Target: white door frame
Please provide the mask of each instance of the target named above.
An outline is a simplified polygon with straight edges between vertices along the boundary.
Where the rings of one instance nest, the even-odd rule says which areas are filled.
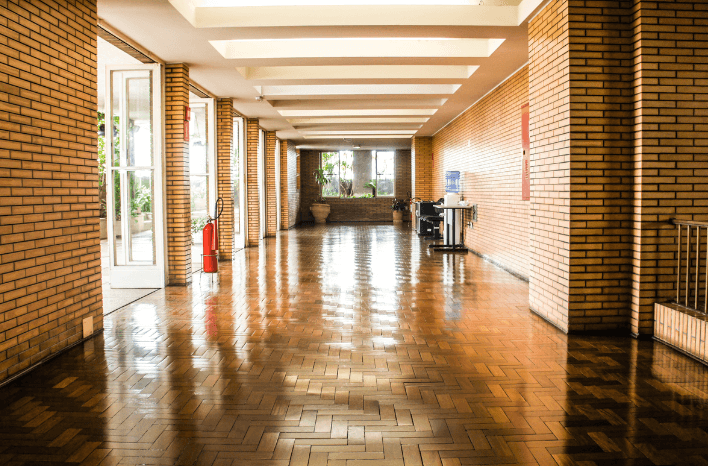
[[[163,177],[164,167],[164,127],[163,104],[164,97],[163,88],[163,68],[158,64],[145,64],[141,65],[106,65],[105,110],[106,120],[105,135],[107,198],[107,230],[109,241],[110,279],[111,288],[164,288],[166,281],[166,261],[165,236],[164,181]],[[151,70],[152,86],[152,128],[153,157],[151,166],[113,167],[113,74],[117,71],[144,71]],[[131,264],[124,258],[125,265],[116,265],[114,225],[115,218],[114,187],[114,172],[124,172],[136,169],[152,170],[153,174],[152,182],[153,190],[154,264]],[[127,256],[128,246],[127,242],[130,225],[129,221],[121,221],[121,236],[123,243],[123,253]],[[121,186],[121,216],[127,211],[127,186]],[[126,109],[124,88],[120,94],[123,100],[121,108]],[[121,185],[125,184],[121,175]],[[126,123],[122,118],[121,125]]]

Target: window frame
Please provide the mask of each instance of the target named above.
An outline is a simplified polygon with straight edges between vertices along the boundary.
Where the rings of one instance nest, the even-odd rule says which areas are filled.
[[[337,182],[337,195],[331,195],[325,194],[324,187],[322,187],[321,196],[327,199],[341,199],[354,200],[358,199],[395,198],[396,194],[396,160],[397,150],[380,150],[374,149],[370,151],[373,161],[373,170],[377,185],[377,192],[376,197],[372,198],[354,196],[350,197],[342,195],[341,184],[341,157],[343,152],[351,152],[352,156],[352,165],[354,161],[354,158],[362,154],[358,155],[353,151],[319,151],[319,168],[324,170],[324,154],[337,153],[337,161],[335,164],[335,169],[330,173],[324,172],[325,177],[336,176]],[[393,193],[389,195],[379,195],[378,191],[379,175],[378,162],[378,153],[393,153],[393,167],[392,171],[393,189]]]

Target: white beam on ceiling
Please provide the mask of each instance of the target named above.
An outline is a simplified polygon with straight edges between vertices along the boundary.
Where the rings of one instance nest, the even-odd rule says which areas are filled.
[[[389,57],[404,58],[451,57],[460,58],[489,57],[503,43],[505,39],[469,39],[447,38],[405,38],[377,37],[375,38],[311,38],[232,40],[211,40],[211,44],[225,59],[273,59],[296,58],[374,58]]]
[[[388,25],[411,26],[518,26],[520,17],[518,5],[448,5],[439,3],[423,5],[380,5],[363,4],[353,5],[295,5],[221,6],[195,5],[193,0],[168,0],[194,27],[201,28],[228,27],[295,27],[318,26],[384,26]]]
[[[361,65],[357,66],[285,66],[263,67],[236,67],[237,71],[247,80],[317,80],[340,79],[380,80],[409,79],[453,79],[462,82],[467,79],[479,68],[478,66],[434,65]]]
[[[284,96],[312,96],[359,95],[450,95],[455,93],[459,89],[460,85],[452,84],[427,84],[423,85],[411,84],[379,84],[377,85],[296,85],[274,86],[264,86],[258,90],[263,96],[268,97],[282,98]]]
[[[438,109],[347,109],[329,110],[325,109],[319,110],[282,110],[276,109],[283,117],[317,117],[336,116],[382,116],[389,115],[393,116],[418,115],[433,115]]]

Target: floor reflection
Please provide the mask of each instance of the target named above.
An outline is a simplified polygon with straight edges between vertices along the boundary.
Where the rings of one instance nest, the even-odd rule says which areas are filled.
[[[408,228],[386,225],[342,225],[299,228],[237,253],[232,263],[221,263],[218,281],[195,273],[192,286],[162,289],[106,317],[103,335],[61,356],[0,391],[0,464],[154,464],[379,466],[493,464],[708,464],[708,374],[702,365],[662,345],[628,338],[568,337],[528,311],[528,285],[474,255],[435,253]]]

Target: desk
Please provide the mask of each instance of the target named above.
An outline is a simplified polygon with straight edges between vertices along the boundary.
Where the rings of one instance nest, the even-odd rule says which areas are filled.
[[[430,245],[429,247],[435,250],[451,250],[456,251],[458,250],[467,252],[467,248],[464,246],[464,242],[457,244],[452,244],[454,240],[455,236],[456,212],[458,210],[471,210],[473,206],[449,205],[434,205],[434,208],[440,210],[452,210],[451,235],[447,230],[447,225],[445,225],[444,245]]]

